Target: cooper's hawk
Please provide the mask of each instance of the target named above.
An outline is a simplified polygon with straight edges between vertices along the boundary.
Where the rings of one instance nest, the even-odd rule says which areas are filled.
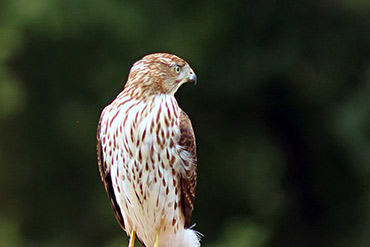
[[[131,69],[124,89],[103,111],[100,118],[97,136],[98,142],[98,160],[101,177],[117,219],[121,226],[130,237],[129,246],[134,246],[135,234],[141,243],[146,246],[173,247],[191,247],[200,246],[198,233],[189,228],[190,219],[194,206],[195,189],[197,176],[196,170],[197,162],[194,132],[190,120],[185,112],[179,107],[174,95],[180,86],[187,82],[196,83],[197,77],[187,62],[174,55],[163,53],[157,53],[145,56],[134,64]]]

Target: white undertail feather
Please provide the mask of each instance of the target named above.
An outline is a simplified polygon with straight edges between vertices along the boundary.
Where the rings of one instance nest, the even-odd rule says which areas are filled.
[[[201,234],[189,228],[178,232],[176,235],[170,234],[167,236],[164,234],[160,235],[159,244],[160,247],[200,247],[200,240]],[[165,242],[161,242],[161,237],[166,239],[166,241]]]

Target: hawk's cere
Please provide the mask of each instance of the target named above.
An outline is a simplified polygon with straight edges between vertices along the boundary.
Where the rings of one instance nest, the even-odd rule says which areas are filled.
[[[134,246],[135,235],[144,246],[169,247],[193,247],[200,246],[199,233],[189,228],[191,215],[194,208],[195,189],[197,176],[196,168],[197,164],[195,140],[191,122],[186,113],[179,107],[174,95],[180,86],[187,82],[196,83],[197,77],[187,62],[174,55],[163,53],[157,53],[145,56],[134,64],[131,69],[125,86],[112,103],[103,110],[100,118],[97,136],[98,142],[98,160],[101,177],[117,219],[121,226],[130,237],[130,246]]]

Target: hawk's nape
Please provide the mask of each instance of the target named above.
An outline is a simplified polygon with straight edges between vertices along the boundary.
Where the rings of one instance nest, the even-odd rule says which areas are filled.
[[[158,53],[145,56],[134,64],[131,69],[123,91],[103,111],[100,118],[97,136],[98,144],[98,161],[100,174],[117,219],[122,227],[130,237],[130,246],[134,245],[135,235],[146,246],[179,246],[193,247],[200,246],[200,238],[198,233],[189,228],[191,215],[194,208],[195,189],[197,178],[196,168],[197,164],[195,138],[191,122],[186,113],[179,107],[174,95],[180,86],[187,82],[196,82],[196,76],[189,64],[182,59],[174,55],[163,53]]]

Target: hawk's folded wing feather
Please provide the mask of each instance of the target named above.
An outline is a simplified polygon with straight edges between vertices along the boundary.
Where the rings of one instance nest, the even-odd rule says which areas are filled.
[[[191,155],[191,159],[184,159],[184,172],[181,178],[181,196],[182,208],[185,218],[185,227],[189,227],[191,217],[194,207],[195,189],[197,181],[197,170],[196,172],[197,165],[196,146],[194,133],[190,119],[184,111],[181,111],[180,118],[180,123],[181,137],[179,143],[183,150],[187,151]]]

